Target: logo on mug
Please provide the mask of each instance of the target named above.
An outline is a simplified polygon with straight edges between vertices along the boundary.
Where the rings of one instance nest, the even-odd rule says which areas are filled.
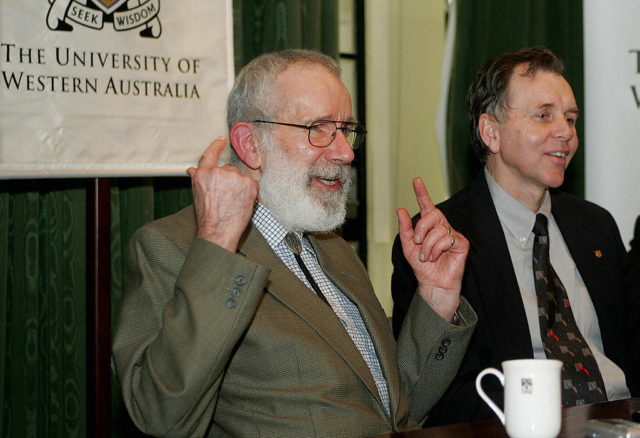
[[[532,385],[533,383],[531,378],[522,378],[521,381],[521,390],[523,394],[531,394],[532,392]]]

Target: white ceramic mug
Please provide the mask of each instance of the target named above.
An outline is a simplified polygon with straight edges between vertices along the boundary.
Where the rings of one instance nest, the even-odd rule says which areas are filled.
[[[561,374],[562,362],[558,360],[538,359],[524,359],[520,360],[511,360],[502,362],[503,373],[494,368],[488,368],[479,373],[476,379],[476,388],[479,395],[497,415],[505,427],[508,435],[513,438],[550,438],[555,437],[559,434],[561,426]],[[504,414],[499,408],[486,394],[481,387],[482,378],[489,373],[496,376],[504,387]]]

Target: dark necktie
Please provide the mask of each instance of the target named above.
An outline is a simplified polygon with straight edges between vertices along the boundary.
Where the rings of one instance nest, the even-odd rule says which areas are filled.
[[[601,374],[596,361],[589,347],[582,336],[574,318],[566,291],[550,262],[549,255],[549,241],[547,219],[543,214],[537,214],[533,231],[535,235],[533,250],[533,273],[539,311],[539,319],[542,338],[547,358],[561,360],[563,364],[562,373],[562,400],[564,406],[569,406],[607,401]]]
[[[325,303],[331,307],[326,298],[319,287],[309,271],[301,257],[302,249],[302,245],[299,239],[295,233],[290,232],[285,235],[285,243],[294,255],[296,261],[310,284],[312,288],[315,292]]]

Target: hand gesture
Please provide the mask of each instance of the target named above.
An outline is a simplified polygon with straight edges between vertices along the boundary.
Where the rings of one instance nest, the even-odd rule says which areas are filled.
[[[422,298],[443,318],[450,321],[459,305],[461,284],[469,243],[465,237],[451,228],[442,212],[435,207],[421,178],[414,178],[413,183],[414,189],[420,209],[420,217],[414,229],[410,216],[405,208],[397,209],[398,221],[398,230],[404,255],[413,270],[418,282],[418,290]]]
[[[236,251],[240,237],[246,228],[253,213],[254,203],[258,195],[258,182],[252,178],[242,175],[236,167],[230,165],[218,166],[218,159],[226,144],[226,138],[218,137],[207,149],[199,160],[197,168],[190,167],[187,172],[191,178],[194,202],[198,229],[197,236],[219,245],[232,252]]]

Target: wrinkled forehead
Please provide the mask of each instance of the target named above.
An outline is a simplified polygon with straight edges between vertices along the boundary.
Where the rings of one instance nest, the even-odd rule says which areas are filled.
[[[326,68],[318,64],[302,63],[296,63],[288,67],[278,75],[272,95],[273,108],[279,115],[292,117],[297,116],[309,117],[319,119],[332,119],[341,120],[345,117],[351,119],[351,99],[347,89],[338,76]]]

